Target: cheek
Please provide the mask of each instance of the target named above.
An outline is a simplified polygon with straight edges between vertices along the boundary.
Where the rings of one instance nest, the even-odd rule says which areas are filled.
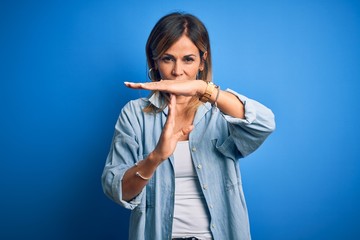
[[[185,63],[181,65],[182,71],[184,75],[184,77],[187,76],[186,78],[189,79],[196,79],[196,77],[199,71],[200,65],[200,63],[186,64]],[[173,72],[174,68],[174,65],[172,64],[168,64],[160,63],[156,66],[158,66],[157,70],[158,70],[162,79],[169,79],[173,78],[172,70]]]
[[[162,79],[168,79],[171,75],[172,69],[173,68],[169,66],[171,65],[160,65],[158,69],[159,72]]]
[[[189,66],[185,68],[184,67],[184,71],[188,76],[195,77],[196,77],[197,73],[198,75],[199,70],[199,66],[197,65],[192,65],[190,66]]]

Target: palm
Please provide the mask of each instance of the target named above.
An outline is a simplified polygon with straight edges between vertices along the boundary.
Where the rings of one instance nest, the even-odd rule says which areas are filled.
[[[163,161],[169,157],[174,151],[177,143],[182,136],[187,134],[190,133],[193,128],[193,125],[187,126],[176,132],[175,131],[176,104],[176,99],[174,95],[170,95],[169,112],[168,117],[167,119],[163,129],[157,145],[154,151],[155,154]]]

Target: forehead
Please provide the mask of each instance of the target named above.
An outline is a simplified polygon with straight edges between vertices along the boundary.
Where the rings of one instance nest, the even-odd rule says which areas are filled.
[[[184,35],[178,39],[174,44],[170,46],[170,48],[165,51],[165,54],[178,55],[187,55],[192,54],[197,55],[199,54],[199,50],[193,42],[185,35]]]

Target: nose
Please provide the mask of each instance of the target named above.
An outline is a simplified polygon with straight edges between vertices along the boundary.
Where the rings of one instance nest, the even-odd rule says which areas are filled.
[[[174,65],[172,72],[173,75],[176,76],[181,76],[183,73],[183,68],[181,63],[177,62],[175,62]]]

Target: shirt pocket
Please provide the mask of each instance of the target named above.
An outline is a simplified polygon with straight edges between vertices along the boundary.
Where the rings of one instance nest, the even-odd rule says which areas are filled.
[[[233,179],[235,178],[225,177],[224,179],[225,183],[226,191],[236,192],[241,189],[241,180],[240,182],[238,178]]]
[[[238,189],[241,189],[241,184],[242,184],[240,175],[238,167],[236,166],[238,157],[236,154],[237,150],[232,137],[228,136],[223,142],[217,139],[211,139],[212,143],[220,156],[219,158],[222,160],[222,164],[221,169],[227,174],[223,174],[223,180],[226,191],[238,191]]]

